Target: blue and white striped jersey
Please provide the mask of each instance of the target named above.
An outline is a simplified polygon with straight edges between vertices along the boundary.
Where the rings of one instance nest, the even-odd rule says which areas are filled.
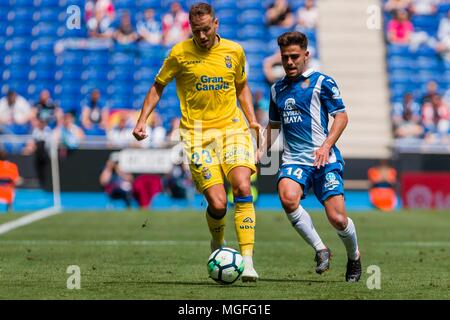
[[[281,127],[284,139],[284,150],[282,158],[282,164],[295,164],[308,165],[312,166],[314,162],[314,151],[321,147],[328,134],[328,115],[334,116],[336,113],[345,111],[345,107],[340,95],[338,87],[336,83],[332,78],[314,70],[310,69],[294,80],[289,80],[286,76],[274,84],[271,89],[271,97],[269,114],[269,118],[272,123],[281,123]],[[340,162],[344,162],[337,147],[333,146],[330,152],[329,163]]]

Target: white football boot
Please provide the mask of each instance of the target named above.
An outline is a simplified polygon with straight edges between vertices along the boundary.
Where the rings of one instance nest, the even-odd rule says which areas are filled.
[[[244,270],[241,276],[242,282],[255,282],[257,281],[259,277],[256,271],[253,266],[253,261],[251,256],[243,256],[244,264]]]

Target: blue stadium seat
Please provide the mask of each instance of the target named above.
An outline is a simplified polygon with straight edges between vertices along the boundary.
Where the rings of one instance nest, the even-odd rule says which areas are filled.
[[[253,9],[257,9],[264,10],[265,13],[265,9],[266,10],[263,5],[263,1],[259,0],[247,0],[243,1],[236,1],[237,7],[240,9],[238,10]]]
[[[108,81],[108,71],[103,69],[99,69],[94,67],[89,67],[85,70],[84,70],[81,77],[83,81],[89,80],[104,81]]]
[[[411,54],[407,45],[403,45],[389,44],[387,47],[387,52],[388,56],[395,55],[409,55]]]
[[[216,9],[214,10],[229,9],[234,9],[237,7],[236,2],[238,1],[232,0],[213,0],[212,2],[212,6]]]
[[[248,40],[252,39],[261,40],[265,40],[267,35],[265,30],[259,26],[256,26],[248,25],[241,28],[239,33],[238,34],[238,39],[243,40]]]
[[[51,68],[47,68],[39,66],[39,67],[30,71],[28,75],[28,79],[31,80],[44,80],[48,81],[56,79],[55,78],[55,71]]]
[[[142,9],[151,8],[155,9],[159,7],[160,5],[160,0],[138,0],[136,1],[139,8],[140,7]]]
[[[58,8],[51,8],[45,7],[43,8],[42,8],[33,15],[33,19],[34,21],[51,22],[57,21],[61,22],[65,20],[66,15],[66,11]]]
[[[60,0],[38,0],[39,5],[41,8],[44,7],[56,7],[60,6]],[[77,1],[73,0],[69,0],[64,2],[64,0],[62,0],[61,4],[62,3],[64,7],[73,4],[78,5],[82,3],[83,2],[79,1],[76,3]]]
[[[58,38],[48,37],[41,37],[32,42],[32,50],[39,51],[53,51],[55,43],[56,43],[57,39]]]
[[[219,29],[218,32],[221,37],[228,39],[237,39],[238,30],[237,30],[236,26],[232,25],[225,24],[221,24]]]
[[[59,37],[63,35],[65,29],[66,29],[65,25],[63,26],[62,27],[60,23],[40,22],[33,28],[32,33],[33,35],[41,37]]]
[[[238,22],[242,25],[256,25],[263,26],[265,23],[265,19],[264,12],[263,12],[259,10],[252,9],[248,9],[250,10],[245,10],[241,13],[238,16]]]
[[[14,23],[10,25],[9,25],[5,33],[7,35],[11,37],[21,37],[28,36],[28,37],[32,36],[32,28],[28,24],[18,23]]]
[[[29,25],[30,22],[33,21],[33,16],[35,13],[35,11],[31,9],[22,7],[16,7],[16,9],[14,10],[9,11],[7,18],[8,18],[8,21],[12,22],[12,21],[16,22],[25,23]]]
[[[5,56],[4,61],[5,66],[18,66],[16,65],[24,66],[28,66],[30,63],[31,57],[29,53],[21,51],[17,51],[19,52],[13,52],[12,54]]]
[[[237,15],[235,10],[229,9],[221,9],[223,10],[218,10],[216,13],[216,15],[218,19],[220,24],[234,25],[236,28],[235,24],[237,23]],[[219,24],[219,32],[221,26]]]
[[[134,75],[134,79],[137,81],[153,81],[158,69],[146,66],[142,66],[144,67],[141,67],[136,71]]]
[[[5,50],[8,51],[16,51],[29,50],[30,48],[30,43],[28,38],[22,37],[16,37],[6,41],[5,46]]]

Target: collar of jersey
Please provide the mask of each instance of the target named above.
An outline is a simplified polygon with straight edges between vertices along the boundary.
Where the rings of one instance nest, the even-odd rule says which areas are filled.
[[[216,35],[218,39],[218,43],[214,45],[209,49],[205,49],[199,46],[196,42],[194,38],[192,38],[192,40],[197,48],[203,51],[207,52],[212,50],[216,48],[220,45],[221,41],[221,38],[219,34],[216,34]]]

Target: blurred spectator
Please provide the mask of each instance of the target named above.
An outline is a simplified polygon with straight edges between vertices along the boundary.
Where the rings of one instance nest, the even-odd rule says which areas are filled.
[[[21,179],[19,173],[18,168],[16,164],[7,160],[6,153],[2,150],[0,150],[0,203],[6,204],[7,211],[11,210],[13,202],[14,202],[15,190],[16,185],[20,183]]]
[[[132,185],[133,195],[137,202],[140,208],[147,208],[150,206],[153,199],[157,194],[163,191],[162,181],[160,176],[156,174],[144,174],[137,176]]]
[[[273,54],[267,57],[263,60],[263,72],[265,76],[267,82],[271,85],[282,78],[285,74],[284,70],[282,66],[281,55],[278,49]]]
[[[38,178],[39,184],[42,188],[45,183],[45,177],[46,169],[50,161],[48,153],[48,150],[50,147],[52,136],[52,129],[47,125],[46,121],[42,120],[38,118],[33,124],[34,128],[31,135],[32,138],[27,143],[23,151],[23,155],[34,155],[34,163]]]
[[[85,9],[85,14],[86,20],[89,36],[99,38],[111,38],[113,35],[113,29],[110,27],[115,17],[114,7],[111,0],[90,0],[86,2]]]
[[[115,30],[114,35],[114,39],[120,44],[127,45],[135,42],[139,40],[139,36],[134,29],[133,25],[131,23],[131,19],[129,11],[125,11],[120,18],[120,23],[119,27]]]
[[[193,187],[192,181],[189,170],[186,166],[182,164],[178,164],[173,166],[172,172],[171,172],[165,176],[164,183],[165,189],[171,198],[178,199],[186,199],[190,197],[193,191],[192,187]]]
[[[270,104],[268,100],[264,97],[264,93],[260,90],[258,90],[254,93],[253,98],[255,114],[258,123],[260,123],[264,128],[268,121],[268,116],[269,106]]]
[[[294,17],[292,13],[292,10],[287,0],[275,0],[268,8],[266,15],[266,24],[269,26],[278,26],[282,27],[289,28],[294,25]]]
[[[14,91],[10,90],[5,97],[0,99],[0,131],[10,131],[17,134],[25,134],[29,133],[30,128],[31,112],[31,106],[26,99],[19,95]]]
[[[110,199],[117,200],[123,200],[127,208],[130,208],[132,203],[133,197],[132,190],[133,176],[122,171],[119,166],[119,162],[117,157],[117,153],[112,153],[105,166],[99,178],[100,184],[108,195]]]
[[[155,11],[152,9],[146,9],[144,13],[144,20],[138,22],[137,27],[137,31],[140,37],[145,41],[150,44],[157,45],[161,43],[162,39],[162,32],[161,23],[155,19]]]
[[[171,121],[171,125],[169,131],[169,132],[167,135],[167,141],[170,143],[178,143],[180,140],[180,118],[178,117],[174,117]]]
[[[436,47],[436,40],[432,37],[428,35],[425,31],[415,32],[415,30],[408,13],[406,10],[398,10],[394,15],[393,19],[389,21],[387,28],[388,34],[388,41],[393,44],[408,45],[410,50],[414,52],[418,49],[421,44],[426,44],[431,47]]]
[[[395,187],[397,183],[397,172],[394,168],[390,166],[386,160],[381,160],[379,165],[369,168],[368,173],[368,178],[370,183],[369,192],[369,198],[372,205],[376,208],[383,211],[391,211],[395,209],[398,201],[397,196],[395,191]]]
[[[412,2],[410,6],[410,9],[413,14],[420,15],[431,15],[436,13],[440,0],[412,0]]]
[[[81,119],[81,124],[87,135],[105,135],[107,127],[109,112],[108,108],[104,106],[101,100],[100,90],[95,89],[91,94],[89,102],[82,108]]]
[[[425,128],[425,139],[432,142],[439,138],[447,139],[450,126],[449,107],[445,103],[440,95],[436,94],[431,97],[430,102],[425,103],[422,108],[422,118],[423,124]]]
[[[64,114],[63,123],[54,130],[55,140],[59,142],[60,146],[60,155],[64,156],[71,151],[79,148],[81,142],[84,138],[84,132],[79,126],[75,124],[75,116],[73,112],[69,112]]]
[[[314,0],[305,0],[305,6],[298,9],[296,17],[297,21],[296,22],[296,29],[302,32],[316,28],[318,23],[318,11],[315,5]]]
[[[33,112],[33,120],[36,119],[42,120],[52,128],[56,127],[57,125],[62,123],[63,112],[51,99],[50,94],[48,90],[42,90],[39,97],[39,101],[34,105]]]
[[[171,6],[170,12],[166,13],[163,17],[162,21],[163,41],[163,45],[170,46],[187,39],[190,34],[189,19],[188,13],[186,13],[178,2],[173,2]]]
[[[134,123],[130,118],[130,114],[127,112],[121,112],[119,115],[119,119],[117,124],[112,127],[107,133],[107,139],[109,147],[119,148],[123,148],[131,146],[136,147],[147,147],[151,144],[151,140],[147,138],[147,139],[138,142],[134,138],[132,134]],[[150,135],[151,128],[147,127],[147,133]]]
[[[393,44],[409,44],[411,36],[414,30],[413,25],[409,19],[408,14],[406,10],[397,10],[394,14],[394,18],[388,22],[387,30],[388,34],[388,41]]]
[[[408,10],[410,6],[411,2],[411,0],[388,0],[384,5],[384,11],[392,13],[395,13],[395,11],[400,10]]]
[[[420,138],[423,134],[424,130],[420,123],[421,118],[420,115],[420,105],[416,102],[414,100],[412,93],[406,93],[403,98],[403,102],[394,104],[394,107],[392,119],[394,127],[394,134],[396,138]]]
[[[421,99],[421,103],[422,105],[426,103],[431,101],[431,99],[434,95],[439,94],[439,92],[438,85],[436,81],[429,81],[426,86],[426,90]]]
[[[159,147],[163,146],[166,142],[166,130],[161,124],[161,120],[160,116],[157,112],[153,112],[149,122],[150,126],[150,129],[148,133],[149,135],[150,143],[152,147]]]
[[[450,10],[447,11],[447,16],[442,18],[440,21],[437,34],[438,43],[436,47],[438,53],[440,53],[445,59],[450,61]]]

